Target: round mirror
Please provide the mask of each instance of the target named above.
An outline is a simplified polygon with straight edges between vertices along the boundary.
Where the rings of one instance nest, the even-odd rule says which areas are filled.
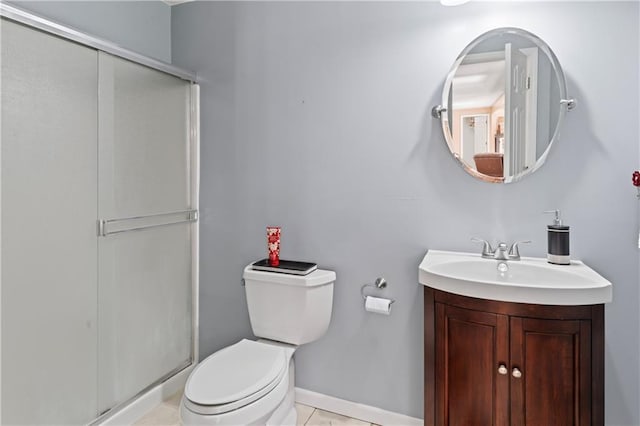
[[[513,182],[534,171],[542,165],[553,142],[558,136],[565,112],[574,106],[574,101],[567,99],[565,78],[557,58],[545,42],[529,32],[515,28],[501,28],[484,33],[469,44],[458,57],[448,75],[444,86],[441,106],[434,107],[433,115],[441,119],[443,132],[450,151],[460,162],[465,170],[473,176],[488,182],[507,183]]]

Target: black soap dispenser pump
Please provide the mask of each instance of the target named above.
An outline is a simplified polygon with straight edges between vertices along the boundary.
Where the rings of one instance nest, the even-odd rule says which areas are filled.
[[[548,232],[548,249],[547,258],[549,263],[561,265],[570,265],[570,227],[563,225],[560,215],[560,210],[551,210],[544,213],[555,213],[553,224],[547,226]]]

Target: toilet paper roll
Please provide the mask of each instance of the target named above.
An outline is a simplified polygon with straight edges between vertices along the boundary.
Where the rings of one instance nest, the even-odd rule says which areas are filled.
[[[365,299],[365,310],[369,312],[382,314],[386,315],[390,315],[391,301],[392,300],[368,296]]]

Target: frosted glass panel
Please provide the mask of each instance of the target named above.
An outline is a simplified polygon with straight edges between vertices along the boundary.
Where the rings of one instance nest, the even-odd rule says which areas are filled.
[[[135,230],[118,229],[121,233],[108,235],[99,239],[99,374],[98,407],[102,411],[130,398],[175,369],[185,365],[192,359],[191,222]],[[99,172],[98,176],[99,198],[98,210],[100,219],[122,224],[134,223],[136,228],[156,224],[159,214],[191,209],[190,185],[189,116],[190,84],[177,78],[101,52],[99,56]],[[136,220],[122,220],[138,216]]]
[[[189,164],[188,123],[190,84],[175,77],[101,52],[99,56],[100,78],[100,137],[99,141],[100,157],[100,215],[104,218],[121,218],[153,213],[161,213],[189,209]]]
[[[1,23],[2,51],[1,85],[2,93],[1,170],[2,330],[1,400],[3,424],[86,424],[97,416],[97,238],[96,234],[97,202],[97,52],[2,19]]]
[[[147,230],[116,234],[100,239],[100,265],[99,315],[100,329],[99,354],[100,384],[99,396],[101,411],[133,396],[153,382],[180,366],[185,365],[191,358],[191,267],[190,224],[179,224]]]

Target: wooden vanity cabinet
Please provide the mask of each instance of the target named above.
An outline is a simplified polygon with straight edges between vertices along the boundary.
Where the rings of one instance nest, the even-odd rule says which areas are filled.
[[[425,287],[425,386],[424,391],[425,425],[529,425],[533,426],[574,425],[604,425],[604,308],[602,304],[583,306],[556,306],[503,302],[465,297]]]

